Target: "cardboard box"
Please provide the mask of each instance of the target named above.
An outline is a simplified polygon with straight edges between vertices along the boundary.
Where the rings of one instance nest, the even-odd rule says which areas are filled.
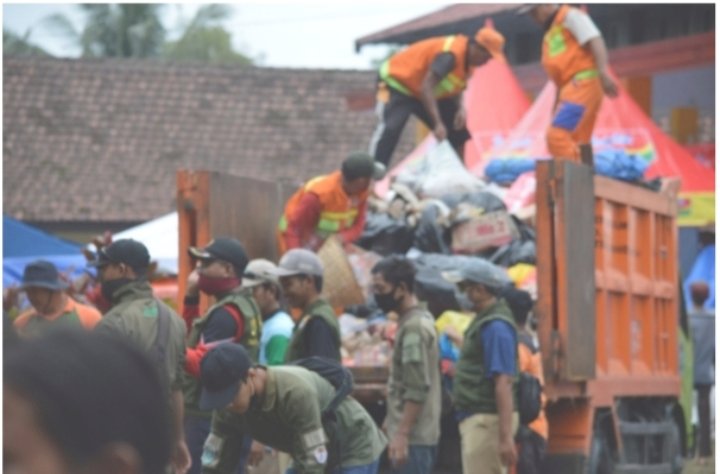
[[[500,247],[519,237],[518,231],[514,223],[508,213],[504,211],[497,211],[473,218],[456,226],[452,232],[452,249],[455,253],[472,254],[478,253],[494,247]]]

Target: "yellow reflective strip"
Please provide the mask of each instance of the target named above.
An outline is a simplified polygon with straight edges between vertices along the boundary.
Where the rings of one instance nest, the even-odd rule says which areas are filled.
[[[447,37],[446,36],[443,47],[443,51],[445,52],[449,51],[456,36],[452,35]]]
[[[278,229],[282,232],[283,232],[288,229],[286,228],[288,227],[287,220],[284,214],[283,214],[280,219],[278,225]]]
[[[318,222],[317,227],[318,230],[328,232],[335,232],[339,231],[340,227],[341,227],[340,222],[333,220],[325,219],[321,218]]]
[[[381,79],[394,89],[406,95],[412,95],[412,92],[405,86],[390,75],[390,61],[388,58],[382,65],[379,72]]]
[[[322,219],[337,220],[342,220],[350,218],[354,218],[357,215],[358,211],[357,209],[350,209],[352,210],[335,212],[329,211],[324,211],[320,214]]]
[[[593,78],[598,77],[599,73],[597,69],[590,69],[588,70],[580,71],[573,76],[573,79],[577,80],[581,80]]]

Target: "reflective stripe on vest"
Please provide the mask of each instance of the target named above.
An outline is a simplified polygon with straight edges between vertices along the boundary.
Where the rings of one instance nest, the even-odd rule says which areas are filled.
[[[390,75],[390,59],[387,59],[382,65],[380,69],[380,78],[393,88],[402,93],[406,95],[412,96],[413,95],[411,91],[401,83],[395,79]]]
[[[552,27],[545,36],[545,41],[548,47],[548,53],[550,57],[554,57],[565,52],[567,48],[564,36],[564,28],[562,24]]]
[[[450,94],[456,91],[461,91],[466,87],[466,82],[451,72],[437,84],[433,92],[436,97],[445,94]],[[443,52],[449,52],[456,37],[457,36],[454,35],[446,37],[443,47]]]
[[[574,81],[575,80],[582,80],[594,78],[598,76],[600,72],[596,69],[587,69],[589,70],[584,70],[577,73],[573,76]]]

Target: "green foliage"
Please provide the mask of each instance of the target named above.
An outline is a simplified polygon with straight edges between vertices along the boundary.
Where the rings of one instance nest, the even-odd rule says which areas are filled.
[[[53,15],[45,20],[46,25],[64,35],[81,48],[83,57],[131,57],[138,58],[155,57],[161,52],[165,39],[165,30],[159,18],[161,5],[149,4],[83,4],[79,6],[85,15],[85,24],[82,31],[78,32],[66,16],[59,14]]]
[[[33,57],[50,57],[51,55],[41,48],[31,43],[30,40],[31,30],[29,29],[21,36],[5,28],[3,30],[3,56],[10,56]]]
[[[207,4],[199,8],[193,18],[186,24],[179,27],[179,38],[174,41],[166,41],[167,31],[161,22],[162,4],[83,4],[78,7],[84,12],[85,21],[82,31],[77,31],[70,20],[64,15],[53,15],[45,20],[46,26],[63,35],[80,48],[84,57],[163,58],[178,61],[188,60],[247,65],[253,63],[249,58],[235,51],[232,46],[231,35],[220,23],[232,16],[232,9],[230,5]]]
[[[232,37],[230,33],[217,23],[228,18],[231,14],[231,8],[227,5],[208,4],[199,8],[196,14],[186,27],[182,28],[183,32],[177,41],[166,43],[163,56],[168,59],[178,61],[204,61],[212,63],[218,63],[244,65],[249,65],[253,62],[247,57],[235,51],[232,45]]]

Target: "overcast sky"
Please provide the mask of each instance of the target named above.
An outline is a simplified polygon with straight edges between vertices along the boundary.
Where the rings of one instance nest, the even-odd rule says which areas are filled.
[[[365,46],[358,55],[353,47],[355,39],[445,7],[447,3],[427,0],[408,3],[394,1],[382,2],[375,0],[347,2],[308,2],[258,2],[242,1],[234,4],[234,16],[224,24],[232,34],[236,49],[254,58],[262,65],[279,67],[365,69],[369,68],[372,60],[385,56],[386,46]],[[31,28],[30,40],[57,56],[77,56],[80,51],[56,32],[48,29],[43,23],[44,18],[54,13],[65,13],[80,29],[83,17],[73,4],[7,4],[3,4],[3,26],[21,35]],[[164,9],[164,24],[171,36],[179,18],[190,19],[198,7],[198,4],[168,4]]]

